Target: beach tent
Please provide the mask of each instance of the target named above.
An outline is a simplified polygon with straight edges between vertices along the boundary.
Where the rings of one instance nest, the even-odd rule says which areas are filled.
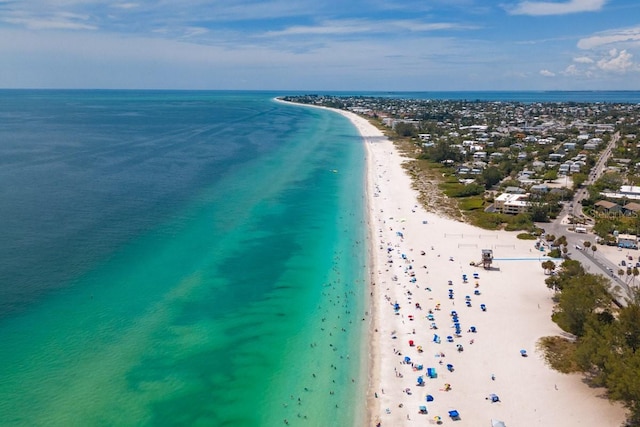
[[[422,376],[419,376],[417,379],[417,385],[420,385],[418,386],[424,385],[424,380]]]
[[[419,406],[419,413],[422,414],[426,414],[428,413],[427,410],[426,406]]]
[[[506,427],[506,424],[502,421],[492,419],[491,422],[491,427]]]
[[[434,399],[432,395],[428,394],[427,393],[425,400],[426,398],[427,403],[428,402],[434,401]]]
[[[458,411],[456,410],[450,410],[452,411],[448,411],[448,413],[452,420],[460,420],[460,416]]]
[[[427,368],[427,374],[429,377],[430,378],[435,379],[433,378],[437,378],[437,373],[435,368]]]
[[[501,402],[500,401],[499,397],[495,394],[490,394],[489,397],[492,403],[499,402]]]

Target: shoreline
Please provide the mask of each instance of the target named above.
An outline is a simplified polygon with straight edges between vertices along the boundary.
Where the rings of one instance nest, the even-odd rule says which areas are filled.
[[[504,422],[506,426],[554,426],[560,419],[564,427],[622,425],[627,414],[621,404],[610,402],[601,396],[604,390],[590,388],[582,382],[583,374],[562,374],[549,367],[537,347],[540,337],[564,334],[551,320],[553,305],[551,292],[544,283],[545,275],[540,265],[544,255],[534,250],[532,241],[518,240],[512,232],[483,230],[425,210],[418,201],[418,194],[401,163],[408,161],[382,133],[366,119],[351,112],[314,105],[295,104],[332,111],[346,117],[358,131],[365,146],[367,215],[370,259],[370,282],[367,306],[370,310],[368,350],[360,359],[369,369],[363,418],[368,426],[407,426],[452,424],[449,411],[458,411],[457,427],[490,425],[493,420]],[[491,271],[469,265],[470,261],[479,262],[481,249],[493,249],[496,260]],[[457,311],[461,328],[454,333],[451,312]],[[494,394],[500,398],[497,403],[488,399]],[[427,368],[433,368],[433,379],[427,375]],[[468,281],[462,282],[462,274],[467,274]],[[526,350],[527,357],[521,356],[520,350]]]
[[[600,395],[605,390],[590,388],[582,382],[582,374],[562,374],[549,368],[537,347],[537,341],[544,336],[563,334],[550,319],[553,304],[540,263],[543,255],[532,251],[533,243],[516,239],[516,233],[483,230],[424,210],[401,163],[408,161],[382,133],[364,118],[350,112],[331,109],[349,119],[358,130],[366,147],[368,217],[372,259],[370,269],[371,313],[368,360],[370,371],[366,403],[368,425],[414,426],[426,424],[451,423],[449,411],[457,410],[461,418],[454,422],[459,426],[475,426],[499,419],[507,425],[551,425],[559,420],[566,426],[622,425],[626,412],[619,403],[611,403]],[[499,259],[490,271],[469,265],[470,260],[479,261],[480,249],[491,248]],[[452,309],[459,312],[462,330],[455,334],[446,327]],[[433,367],[438,374],[431,380],[426,374],[427,367]],[[429,316],[440,323],[437,330],[431,330]],[[417,386],[417,376],[423,377],[425,386]],[[488,400],[493,393],[501,400],[494,403]],[[419,414],[421,405],[426,407],[428,414]],[[461,274],[468,274],[467,283],[462,283]],[[526,349],[527,357],[521,356],[520,349]],[[488,307],[485,312],[479,308],[481,303]],[[458,345],[463,346],[463,352],[455,351]],[[450,289],[456,297],[449,299]],[[396,302],[400,308],[392,310]],[[405,357],[412,361],[404,364]]]

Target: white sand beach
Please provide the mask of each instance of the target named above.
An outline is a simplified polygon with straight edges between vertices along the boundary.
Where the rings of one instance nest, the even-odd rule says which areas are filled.
[[[601,397],[604,390],[590,388],[582,382],[581,375],[567,375],[556,372],[546,365],[536,343],[540,337],[562,333],[550,318],[552,310],[551,292],[544,284],[545,276],[532,241],[517,240],[515,233],[486,231],[427,212],[419,205],[409,177],[401,166],[404,160],[383,134],[366,120],[352,113],[337,111],[350,119],[364,137],[368,159],[368,182],[372,242],[375,261],[372,272],[372,318],[370,352],[372,358],[368,399],[369,425],[394,426],[436,425],[439,416],[443,425],[468,426],[491,426],[491,420],[501,420],[508,426],[620,426],[625,417],[624,408]],[[480,262],[482,249],[493,249],[493,269],[471,266],[470,262]],[[458,313],[460,333],[455,333],[452,310]],[[452,420],[448,413],[458,411],[459,420]],[[428,376],[428,368],[435,368],[435,379]],[[498,402],[491,402],[490,394],[500,397]],[[423,377],[424,385],[418,386],[418,377]],[[420,406],[426,407],[426,415],[419,412]],[[463,274],[467,275],[467,283],[463,283]],[[520,355],[526,349],[527,357]]]

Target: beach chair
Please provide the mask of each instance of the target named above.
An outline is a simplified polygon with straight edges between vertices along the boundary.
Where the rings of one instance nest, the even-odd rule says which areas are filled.
[[[467,276],[468,275],[464,274],[462,276],[463,283],[467,283],[468,279],[467,280]]]
[[[474,295],[480,295],[480,291],[477,289],[474,290]]]
[[[429,378],[433,379],[437,378],[437,373],[435,368],[427,368],[427,374]]]
[[[439,344],[441,341],[440,337],[438,335],[434,334],[433,341],[435,343]]]
[[[453,420],[455,421],[460,420],[460,416],[458,411],[456,410],[450,410],[452,411],[448,411],[449,417]]]
[[[424,384],[424,380],[422,376],[419,376],[417,379],[417,385],[419,386],[423,386]]]
[[[493,403],[500,402],[500,401],[499,397],[495,394],[490,394],[489,399]]]
[[[447,342],[452,343],[454,342],[454,340],[452,336],[447,336]]]
[[[479,274],[477,273],[473,273],[473,278],[475,279],[479,279]]]
[[[486,305],[484,304],[480,304],[480,307],[482,311],[486,311]]]
[[[477,332],[477,330],[475,326],[471,326],[469,330],[470,332],[475,333]]]
[[[520,353],[522,357],[527,357],[528,355],[527,356],[527,351],[523,349],[519,351],[521,352]]]
[[[449,372],[453,372],[454,370],[454,368],[452,364],[447,364],[446,366]]]
[[[466,305],[467,307],[471,307],[472,306],[471,301],[466,301]]]

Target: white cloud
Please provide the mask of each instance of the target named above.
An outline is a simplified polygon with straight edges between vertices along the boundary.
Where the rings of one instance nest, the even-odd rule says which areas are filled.
[[[20,17],[13,18],[9,18],[0,19],[7,23],[22,26],[31,30],[96,30],[98,27],[94,25],[84,23],[70,20],[63,18],[18,18]]]
[[[436,22],[434,23],[411,20],[402,20],[372,21],[363,19],[361,20],[341,20],[325,21],[315,25],[299,26],[293,26],[277,31],[271,31],[266,33],[267,36],[277,37],[295,35],[337,35],[365,33],[374,34],[395,33],[397,35],[398,31],[421,32],[426,32],[448,30],[474,29],[479,27],[446,22]]]
[[[617,51],[617,49],[612,49],[609,53],[608,57],[603,58],[597,62],[597,65],[601,70],[619,73],[623,73],[634,68],[634,64],[632,60],[632,55],[625,50]]]
[[[581,49],[594,49],[606,45],[624,43],[640,43],[640,27],[632,27],[634,28],[619,29],[598,33],[592,36],[579,40],[577,46]]]
[[[568,66],[567,67],[562,73],[563,75],[570,76],[576,76],[580,74],[580,73],[576,65],[574,64],[572,64]]]
[[[600,10],[608,0],[570,0],[562,3],[554,2],[547,2],[525,1],[510,9],[508,13],[515,15],[530,15],[534,16],[553,15],[560,15],[583,12],[591,12]]]
[[[584,64],[589,64],[594,63],[594,60],[588,57],[584,56],[580,57],[577,57],[573,58],[573,62]]]
[[[556,74],[553,72],[546,69],[544,69],[539,71],[539,74],[546,77],[554,77]]]
[[[140,6],[138,3],[128,2],[130,3],[119,3],[112,5],[112,7],[120,9],[132,9],[136,8]]]

